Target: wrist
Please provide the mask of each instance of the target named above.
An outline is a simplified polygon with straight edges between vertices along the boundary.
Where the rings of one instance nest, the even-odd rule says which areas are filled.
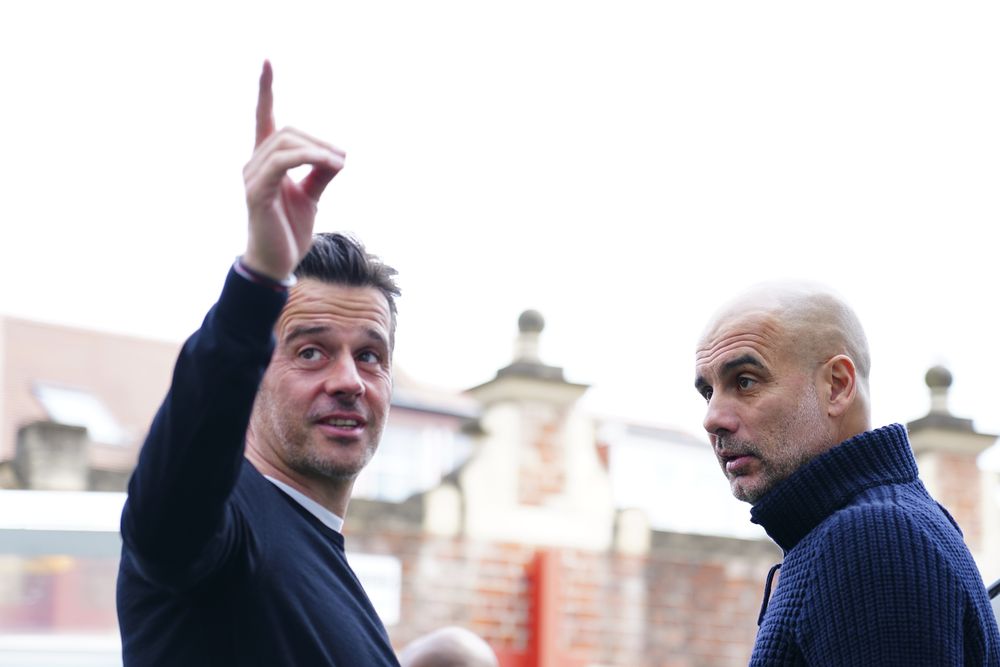
[[[253,283],[270,288],[275,291],[286,292],[296,283],[296,277],[293,273],[283,280],[276,279],[248,266],[242,256],[238,256],[233,265],[233,270],[243,278]]]

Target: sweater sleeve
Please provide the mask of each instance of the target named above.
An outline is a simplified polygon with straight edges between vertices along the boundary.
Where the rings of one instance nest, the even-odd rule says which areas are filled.
[[[944,665],[963,664],[963,641],[968,604],[965,588],[927,525],[892,504],[848,509],[833,517],[813,556],[813,576],[804,598],[799,630],[799,644],[809,666],[878,665],[888,667],[923,664]]]
[[[187,340],[177,360],[170,389],[153,421],[130,481],[121,526],[124,545],[144,578],[169,588],[183,589],[216,571],[238,547],[243,532],[227,503],[237,479],[243,458],[245,434],[256,392],[273,350],[273,327],[287,296],[245,280],[230,270],[218,302],[208,313],[200,329]]]

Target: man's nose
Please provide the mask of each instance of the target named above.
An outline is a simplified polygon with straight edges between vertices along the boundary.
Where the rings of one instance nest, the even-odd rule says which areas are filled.
[[[738,417],[734,405],[723,396],[716,394],[709,399],[707,411],[702,425],[708,433],[715,436],[736,432],[739,425]]]
[[[337,359],[331,364],[324,382],[324,390],[327,394],[343,398],[359,398],[364,392],[364,385],[356,363],[352,356],[344,355]]]

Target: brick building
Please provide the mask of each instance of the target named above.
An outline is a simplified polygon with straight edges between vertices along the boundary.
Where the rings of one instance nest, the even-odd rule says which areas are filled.
[[[781,556],[779,550],[748,523],[746,507],[729,498],[706,440],[658,426],[595,420],[578,406],[587,386],[566,381],[562,369],[545,364],[537,354],[543,319],[531,311],[522,314],[514,359],[491,380],[460,394],[432,391],[397,372],[393,408],[380,451],[357,484],[344,529],[352,559],[397,645],[444,624],[459,624],[479,633],[494,647],[504,667],[745,666],[753,642],[765,573]],[[0,492],[0,517],[23,515],[0,526],[0,657],[48,649],[69,637],[78,653],[88,643],[115,665],[113,585],[118,545],[115,529],[126,479],[142,434],[166,387],[177,346],[8,319],[0,320],[0,371],[4,392],[0,402],[0,488],[36,490]],[[947,411],[948,371],[933,368],[927,379],[933,396],[929,415],[908,425],[927,486],[959,520],[988,581],[1000,576],[1000,514],[997,473],[979,469],[976,458],[996,441]],[[43,498],[60,506],[60,520],[33,510]]]

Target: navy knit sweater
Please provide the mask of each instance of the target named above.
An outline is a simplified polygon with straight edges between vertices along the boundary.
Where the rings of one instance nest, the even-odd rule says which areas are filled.
[[[329,666],[399,666],[383,626],[345,558],[343,535],[329,528],[267,480],[243,459],[244,437],[256,391],[273,349],[271,330],[285,301],[285,295],[248,282],[231,271],[219,301],[207,316],[201,329],[186,342],[176,365],[172,386],[154,421],[129,485],[129,494],[122,518],[123,549],[118,582],[118,610],[125,666]]]
[[[982,579],[952,517],[930,497],[919,478],[904,426],[898,424],[855,436],[806,465],[767,494],[751,511],[753,521],[760,524],[785,552],[779,582],[765,610],[750,665],[873,666],[1000,666],[1000,637]]]

